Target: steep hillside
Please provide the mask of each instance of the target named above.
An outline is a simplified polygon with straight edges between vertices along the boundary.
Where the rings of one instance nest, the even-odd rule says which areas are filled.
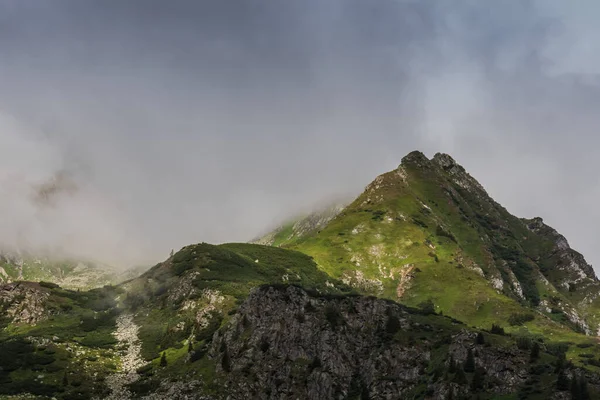
[[[283,247],[293,248],[313,256],[321,269],[364,293],[395,299],[412,306],[431,299],[438,310],[480,327],[488,327],[494,322],[510,325],[525,325],[537,333],[557,329],[554,321],[575,330],[590,334],[598,331],[598,297],[600,285],[592,269],[581,255],[570,248],[565,238],[543,223],[540,218],[526,220],[515,217],[491,198],[482,186],[448,155],[436,154],[431,161],[418,151],[405,156],[397,169],[377,177],[358,198],[318,232],[303,236]]]
[[[600,397],[600,347],[596,333],[600,319],[598,300],[600,284],[583,256],[570,248],[566,239],[539,219],[518,219],[490,198],[481,185],[447,155],[436,155],[431,161],[417,151],[406,156],[397,170],[381,175],[350,205],[309,216],[275,232],[268,242],[282,247],[239,243],[216,245],[203,243],[187,246],[137,277],[117,285],[85,291],[64,289],[51,282],[14,282],[0,285],[0,399],[199,399],[419,399],[587,399]],[[7,259],[5,271],[16,261]],[[28,271],[23,261],[17,271]]]
[[[196,351],[193,374],[215,375],[213,363],[205,355],[214,332],[228,321],[253,288],[266,283],[300,284],[322,294],[341,294],[351,292],[350,288],[319,270],[309,256],[297,252],[265,246],[245,244],[230,244],[215,246],[203,243],[186,247],[139,277],[116,287],[109,286],[87,292],[66,290],[52,283],[17,282],[0,286],[0,359],[0,396],[28,393],[35,395],[68,399],[97,397],[122,400],[132,396],[132,391],[159,390],[160,380],[151,380],[151,385],[141,378],[152,377],[164,354],[170,368],[157,368],[163,378],[183,380],[189,378],[191,353]],[[167,385],[161,398],[176,398],[172,391],[185,391]],[[212,382],[198,378],[198,385],[213,393]]]
[[[236,308],[248,295],[253,288],[268,283],[296,284],[325,293],[346,293],[352,290],[341,282],[331,278],[317,268],[311,258],[301,253],[265,246],[240,243],[215,246],[203,243],[185,247],[166,261],[154,267],[138,278],[123,284],[127,292],[123,305],[137,314],[135,319],[142,327],[140,332],[143,338],[142,355],[148,361],[157,358],[160,352],[175,343],[192,338],[208,338],[228,317],[228,313]]]
[[[251,241],[251,243],[275,246],[288,246],[313,233],[317,232],[324,227],[345,208],[346,203],[337,203],[330,206],[301,217],[295,218],[270,232],[262,236]]]
[[[120,291],[115,288],[107,288],[84,292],[68,291],[50,283],[38,283],[18,282],[0,286],[0,399],[4,395],[30,394],[47,398],[59,396],[66,399],[88,399],[94,392],[98,395],[108,394],[104,380],[116,370],[121,360],[116,346],[117,342],[113,334],[118,313],[114,299]]]
[[[400,398],[563,399],[571,385],[591,396],[599,393],[600,349],[595,340],[573,332],[571,336],[545,337],[523,331],[508,335],[497,325],[491,331],[474,329],[455,319],[436,314],[433,304],[426,302],[413,309],[388,300],[358,295],[342,282],[321,271],[310,257],[298,252],[267,246],[244,244],[209,245],[204,243],[188,246],[140,276],[121,285],[84,292],[65,290],[52,283],[16,283],[0,286],[0,398],[75,399],[244,399],[248,398],[279,399],[395,399]]]

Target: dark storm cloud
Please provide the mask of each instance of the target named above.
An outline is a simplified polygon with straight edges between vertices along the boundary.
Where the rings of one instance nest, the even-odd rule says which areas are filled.
[[[309,1],[0,1],[0,190],[1,242],[11,246],[58,249],[115,263],[155,262],[171,250],[191,242],[247,240],[276,221],[336,197],[356,193],[377,174],[395,167],[406,152],[416,149],[450,152],[489,189],[490,193],[513,212],[525,216],[541,215],[565,234],[592,259],[599,213],[593,207],[600,194],[595,176],[599,91],[594,79],[600,63],[595,51],[594,3],[567,8],[559,2],[506,2],[495,4],[473,1]],[[77,192],[59,193],[52,206],[40,208],[32,199],[31,188],[48,182],[65,171],[78,185]]]

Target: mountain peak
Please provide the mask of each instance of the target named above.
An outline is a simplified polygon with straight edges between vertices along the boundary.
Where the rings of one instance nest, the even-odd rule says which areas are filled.
[[[453,173],[464,172],[464,168],[455,161],[454,158],[447,154],[443,153],[436,153],[431,160],[427,158],[423,152],[419,151],[412,151],[402,158],[401,166],[411,165],[421,167],[429,167],[435,165],[446,171]]]
[[[401,162],[401,166],[412,164],[420,166],[426,166],[430,164],[430,160],[420,151],[412,151],[402,158]]]
[[[445,153],[436,153],[432,159],[432,161],[436,163],[440,166],[445,169],[449,169],[455,166],[460,166],[451,156]]]

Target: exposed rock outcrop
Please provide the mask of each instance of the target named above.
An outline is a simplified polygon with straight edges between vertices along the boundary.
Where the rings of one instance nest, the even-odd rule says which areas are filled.
[[[42,320],[46,319],[51,313],[46,306],[46,301],[50,296],[46,289],[42,288],[39,284],[28,282],[18,282],[0,285],[0,315],[6,315],[14,323],[35,324]]]
[[[473,385],[459,379],[448,379],[450,363],[455,362],[462,371],[470,352],[473,356],[473,369],[479,369],[484,376],[482,383],[488,393],[503,394],[515,393],[529,379],[537,379],[529,366],[529,352],[521,350],[517,347],[489,346],[477,342],[475,333],[457,325],[452,334],[425,316],[398,304],[371,297],[328,297],[313,295],[298,287],[278,287],[268,286],[255,290],[233,318],[225,330],[215,334],[210,354],[217,362],[217,370],[227,376],[225,388],[231,399],[259,398],[264,399],[293,399],[300,398],[321,399],[362,398],[385,399],[416,398],[446,399],[450,396],[467,396],[473,394]]]

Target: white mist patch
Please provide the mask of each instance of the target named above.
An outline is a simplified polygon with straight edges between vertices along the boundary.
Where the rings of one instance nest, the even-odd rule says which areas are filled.
[[[117,206],[113,204],[94,188],[92,183],[86,180],[86,175],[76,168],[68,164],[61,150],[40,134],[33,133],[9,116],[0,113],[0,218],[3,222],[0,226],[0,249],[4,251],[23,252],[47,256],[70,257],[102,262],[124,267],[140,260],[141,252],[133,237],[128,237],[125,216],[120,213]]]

